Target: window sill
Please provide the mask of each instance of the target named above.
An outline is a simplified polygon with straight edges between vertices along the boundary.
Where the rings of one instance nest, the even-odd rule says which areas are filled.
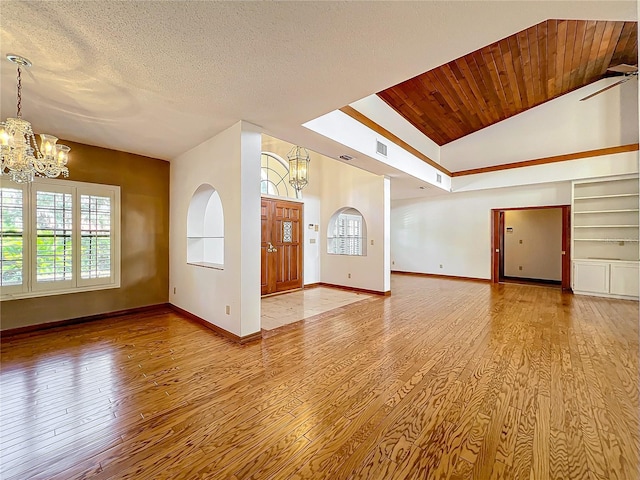
[[[77,287],[58,290],[52,290],[29,292],[24,292],[9,294],[0,294],[0,301],[7,301],[25,299],[61,295],[81,293],[95,291],[110,289],[120,288],[120,283],[115,284],[110,284],[81,287]]]
[[[190,265],[207,268],[221,271],[224,270],[224,266],[225,265],[206,262],[187,262],[188,265]]]

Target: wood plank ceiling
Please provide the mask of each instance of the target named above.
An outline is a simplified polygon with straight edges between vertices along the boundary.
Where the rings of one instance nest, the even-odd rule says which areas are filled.
[[[439,145],[448,143],[604,77],[609,67],[621,64],[637,65],[638,50],[637,22],[565,20],[548,20],[450,62],[378,93],[381,98],[413,125]]]

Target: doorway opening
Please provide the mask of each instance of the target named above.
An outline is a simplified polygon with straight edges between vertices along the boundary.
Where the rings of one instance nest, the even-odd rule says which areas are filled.
[[[558,285],[564,290],[570,290],[570,205],[565,205],[554,206],[492,209],[492,283],[511,282],[539,285]]]

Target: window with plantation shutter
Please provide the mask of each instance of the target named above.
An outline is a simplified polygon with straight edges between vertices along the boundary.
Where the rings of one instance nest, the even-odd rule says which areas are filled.
[[[329,223],[327,239],[327,253],[332,254],[358,256],[362,256],[366,255],[366,224],[362,215],[359,211],[353,208],[344,208],[335,212],[331,218]]]
[[[120,279],[120,187],[62,180],[38,179],[30,184],[18,186],[5,180],[1,183],[0,210],[2,217],[2,280],[0,287],[0,299],[5,300],[119,287]]]

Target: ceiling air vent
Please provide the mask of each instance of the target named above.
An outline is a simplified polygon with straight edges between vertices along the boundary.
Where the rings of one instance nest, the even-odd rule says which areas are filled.
[[[376,153],[377,153],[386,157],[387,155],[387,145],[377,140],[376,143]]]
[[[442,178],[441,174],[436,174],[436,182],[438,183],[442,183]]]

